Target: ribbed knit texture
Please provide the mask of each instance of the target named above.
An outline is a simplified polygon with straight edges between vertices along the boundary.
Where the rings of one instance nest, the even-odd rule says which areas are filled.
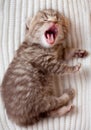
[[[65,16],[69,18],[71,22],[70,27],[71,32],[70,33],[67,41],[70,46],[73,46],[85,49],[89,51],[90,54],[91,52],[91,0],[0,0],[0,82],[1,82],[5,72],[14,55],[15,51],[19,46],[23,40],[25,32],[25,24],[27,17],[31,17],[39,10],[46,8],[52,8],[58,10],[64,14]],[[80,71],[75,74],[64,76],[66,77],[58,77],[54,78],[54,84],[56,87],[60,95],[62,91],[63,90],[61,86],[65,87],[72,87],[76,89],[77,93],[73,103],[77,108],[74,112],[75,113],[70,113],[65,116],[58,118],[53,118],[55,119],[49,118],[44,120],[38,123],[31,127],[26,128],[22,128],[15,125],[15,124],[8,120],[8,118],[5,112],[5,109],[2,102],[1,97],[0,98],[0,130],[91,130],[91,78],[91,54],[85,59],[78,59],[71,62],[70,64],[75,64],[79,62],[83,63],[82,64],[82,67]]]

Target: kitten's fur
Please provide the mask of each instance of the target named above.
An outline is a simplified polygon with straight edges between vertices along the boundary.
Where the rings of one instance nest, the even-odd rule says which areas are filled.
[[[62,96],[58,97],[55,96],[54,91],[52,85],[52,74],[63,74],[72,73],[78,71],[80,67],[80,65],[73,66],[69,66],[64,62],[67,60],[72,58],[73,57],[85,57],[87,54],[87,52],[83,50],[74,49],[70,48],[64,48],[63,45],[63,40],[67,37],[68,29],[68,23],[64,17],[59,13],[56,11],[50,9],[48,10],[39,11],[36,16],[35,15],[31,21],[28,20],[27,26],[27,30],[25,40],[22,45],[21,45],[17,51],[15,56],[8,69],[4,77],[2,84],[2,95],[6,110],[9,117],[15,122],[20,125],[24,125],[24,126],[32,124],[36,122],[45,116],[60,116],[71,110],[72,106],[73,105],[67,105],[70,100],[73,99],[74,95],[74,91],[75,90],[71,89],[66,90]],[[44,32],[50,27],[52,23],[53,23],[57,24],[58,28],[58,33],[55,41],[52,45],[47,43],[44,36]]]

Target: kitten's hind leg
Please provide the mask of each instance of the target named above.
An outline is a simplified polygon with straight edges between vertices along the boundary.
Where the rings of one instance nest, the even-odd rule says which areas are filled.
[[[54,110],[51,111],[46,114],[50,117],[60,117],[71,111],[74,107],[74,105],[70,104],[71,105],[64,106],[58,109]]]
[[[42,104],[40,101],[40,107],[37,109],[41,112],[38,113],[43,113],[52,111],[60,108],[61,107],[62,107],[68,104],[70,100],[72,100],[73,99],[75,95],[75,91],[73,89],[69,89],[69,92],[65,92],[62,96],[58,97],[50,97],[52,96],[48,97],[44,97],[44,101],[42,98]]]

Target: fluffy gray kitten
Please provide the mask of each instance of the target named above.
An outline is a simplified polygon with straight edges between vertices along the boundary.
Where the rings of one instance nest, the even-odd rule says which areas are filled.
[[[64,94],[59,97],[56,97],[54,93],[55,93],[52,86],[53,77],[51,76],[54,74],[61,74],[61,75],[69,73],[73,73],[79,70],[80,66],[81,65],[69,66],[67,65],[65,61],[70,59],[74,57],[78,57],[82,58],[86,56],[87,54],[86,50],[82,50],[71,48],[64,48],[63,45],[63,41],[67,37],[68,31],[68,22],[66,18],[58,12],[54,10],[50,9],[46,10],[40,11],[31,19],[33,20],[28,20],[26,28],[27,30],[24,42],[22,44],[17,51],[15,56],[13,60],[9,66],[6,72],[1,87],[2,85],[2,96],[5,107],[9,118],[17,124],[20,125],[25,126],[33,124],[44,117],[49,116],[53,117],[57,116],[61,116],[68,112],[72,109],[72,104],[68,105],[68,102],[74,97],[75,91],[72,89],[65,90]]]

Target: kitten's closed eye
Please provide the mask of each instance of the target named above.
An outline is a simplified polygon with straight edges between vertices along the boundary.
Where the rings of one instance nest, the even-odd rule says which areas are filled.
[[[42,16],[43,19],[47,20],[48,19],[48,15],[45,13],[43,13]]]
[[[49,20],[45,19],[43,20],[46,22]]]
[[[48,20],[48,18],[45,18],[43,15],[41,19],[41,20],[45,22],[49,21]]]

